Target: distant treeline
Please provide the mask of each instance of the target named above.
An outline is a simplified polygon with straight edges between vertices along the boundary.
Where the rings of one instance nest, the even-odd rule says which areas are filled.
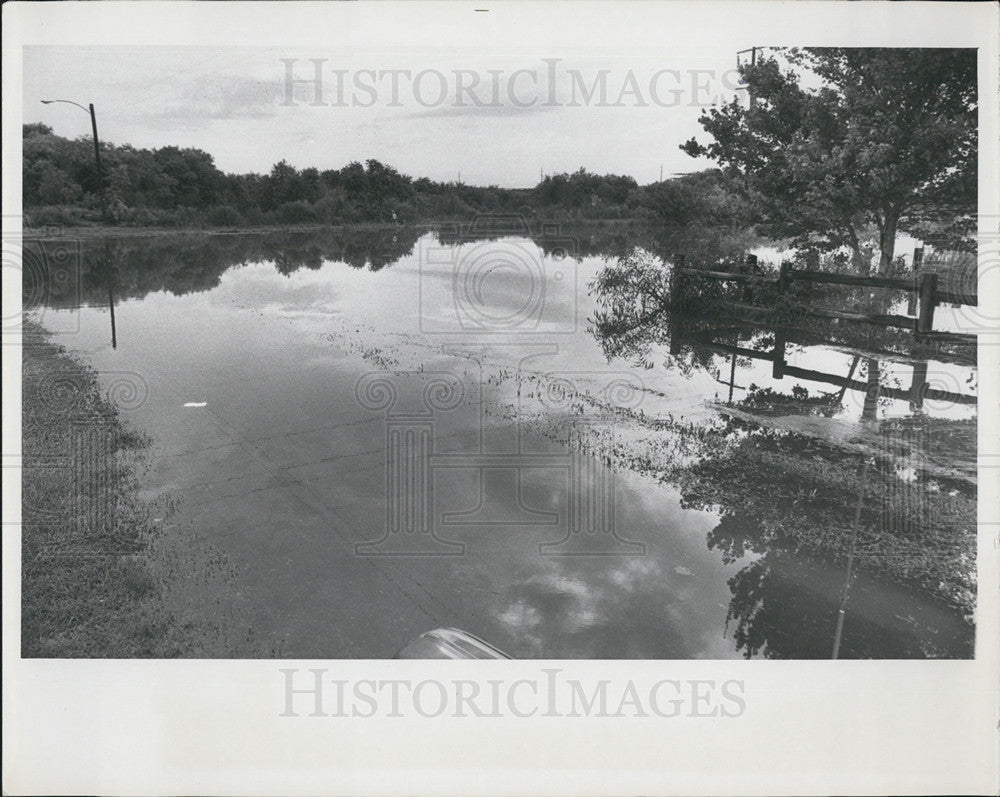
[[[645,220],[672,227],[696,224],[734,228],[749,225],[748,207],[719,170],[708,170],[644,186],[627,176],[591,174],[583,169],[571,174],[548,175],[533,188],[519,189],[436,182],[423,177],[415,179],[377,161],[353,162],[338,170],[296,169],[284,161],[274,165],[268,174],[226,174],[216,167],[210,154],[197,149],[171,146],[155,149],[101,143],[109,222],[122,226],[195,227],[229,227],[306,224],[418,223],[470,218],[487,212],[559,220],[612,219]],[[28,222],[34,226],[99,224],[100,198],[92,142],[84,136],[73,141],[56,135],[44,124],[23,126],[23,200]]]

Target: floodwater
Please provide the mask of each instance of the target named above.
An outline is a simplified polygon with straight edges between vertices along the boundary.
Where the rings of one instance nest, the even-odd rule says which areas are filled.
[[[603,304],[591,282],[631,249],[630,235],[386,229],[273,235],[180,235],[75,243],[65,238],[35,244],[37,269],[25,277],[25,306],[62,344],[91,364],[130,422],[152,437],[150,463],[140,483],[161,516],[158,546],[174,584],[171,598],[180,614],[224,629],[217,655],[238,656],[250,635],[283,657],[387,657],[425,630],[448,626],[470,631],[517,658],[830,658],[843,608],[839,657],[968,657],[973,654],[975,589],[975,351],[917,352],[894,336],[874,343],[818,330],[787,342],[784,377],[775,379],[769,332],[705,315],[684,325],[663,317],[630,332],[595,322],[630,310]],[[638,251],[662,272],[669,258],[644,241]],[[938,325],[955,324],[956,308],[941,307]]]

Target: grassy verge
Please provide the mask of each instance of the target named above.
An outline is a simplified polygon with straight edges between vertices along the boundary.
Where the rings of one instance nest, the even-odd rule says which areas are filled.
[[[27,322],[24,327],[23,367],[22,576],[22,657],[170,657],[190,655],[203,647],[203,630],[181,622],[168,610],[160,581],[154,574],[148,553],[155,532],[149,506],[140,500],[136,472],[149,441],[126,425],[113,404],[102,395],[94,372],[48,340],[41,327]]]

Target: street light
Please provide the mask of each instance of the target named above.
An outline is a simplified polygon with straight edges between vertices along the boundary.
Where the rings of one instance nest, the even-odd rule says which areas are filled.
[[[99,143],[94,106],[92,103],[87,107],[73,101],[65,100],[40,100],[44,104],[63,103],[73,105],[88,113],[91,119],[96,166],[97,170],[99,197],[101,208],[101,214],[102,222],[107,223],[105,192],[102,165],[100,156]]]
[[[105,189],[94,106],[91,102],[87,107],[73,101],[61,99],[55,100],[41,100],[42,104],[63,103],[73,105],[88,113],[91,119],[95,158],[98,182],[98,189],[101,212],[101,220],[106,225],[108,220],[106,204]],[[108,270],[108,284],[109,306],[113,349],[117,348],[116,324],[114,311],[113,272],[109,258],[105,257]],[[107,242],[105,238],[105,247],[107,250]]]

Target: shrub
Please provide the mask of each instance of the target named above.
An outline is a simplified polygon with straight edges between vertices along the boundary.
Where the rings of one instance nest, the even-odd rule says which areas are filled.
[[[212,226],[226,227],[227,226],[238,226],[243,224],[244,220],[241,214],[234,207],[227,205],[213,207],[206,214],[207,223]]]
[[[282,205],[277,209],[276,214],[277,221],[282,224],[297,224],[314,222],[317,220],[315,211],[310,204],[302,200],[292,201]]]

